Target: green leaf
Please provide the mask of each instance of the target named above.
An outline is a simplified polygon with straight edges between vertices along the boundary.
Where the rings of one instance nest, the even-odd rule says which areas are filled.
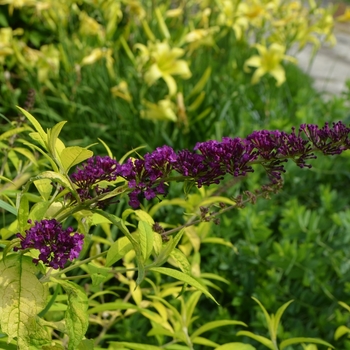
[[[275,348],[271,340],[265,337],[257,335],[249,331],[240,331],[235,335],[242,336],[247,336],[259,342],[267,347],[272,350],[275,350]]]
[[[336,330],[334,335],[334,339],[337,340],[344,335],[350,333],[350,329],[347,327],[343,325],[339,326]]]
[[[274,339],[276,339],[277,335],[278,328],[280,321],[281,318],[283,314],[286,309],[293,301],[294,300],[291,300],[289,301],[283,305],[278,309],[274,318],[273,325],[273,329]]]
[[[50,179],[40,179],[34,181],[34,184],[40,194],[45,201],[49,200],[53,187]]]
[[[129,349],[136,350],[162,350],[162,348],[160,347],[146,344],[142,344],[127,342],[109,342],[109,349],[118,349],[122,348],[119,346],[125,346]]]
[[[216,349],[220,345],[212,341],[205,338],[199,337],[195,337],[197,338],[192,339],[192,343],[194,344],[198,344],[215,348]]]
[[[18,229],[22,234],[28,226],[29,208],[29,202],[26,194],[25,192],[22,196],[21,194],[20,201],[18,211]]]
[[[342,307],[346,309],[350,312],[350,306],[345,303],[341,301],[339,301],[338,304],[342,306]]]
[[[50,205],[50,202],[45,201],[37,203],[31,208],[28,218],[32,220],[33,222],[42,220],[47,212]]]
[[[35,181],[38,179],[49,179],[52,181],[60,183],[60,184],[66,188],[71,189],[69,190],[74,191],[71,185],[71,184],[65,175],[52,171],[45,171],[38,175],[35,179]]]
[[[175,262],[178,268],[180,268],[180,270],[188,275],[192,274],[191,273],[191,266],[187,258],[179,249],[175,248],[171,251],[170,255],[170,259],[171,257]]]
[[[119,260],[124,257],[126,253],[127,253],[134,248],[133,247],[128,238],[124,236],[120,238],[115,242],[112,245],[108,250],[106,260],[106,265],[104,266],[108,267],[112,265]]]
[[[93,263],[89,263],[87,267],[91,277],[92,281],[92,286],[97,286],[104,282],[108,278],[109,272],[110,270],[106,268],[99,266],[94,265]]]
[[[203,91],[204,87],[206,84],[208,80],[211,75],[211,70],[212,72],[211,66],[207,67],[202,76],[194,87],[190,93],[189,97],[191,97]]]
[[[192,333],[191,338],[192,339],[202,334],[203,333],[216,328],[229,325],[239,325],[247,327],[248,326],[244,323],[240,321],[230,320],[219,320],[215,321],[209,322],[205,324]]]
[[[265,308],[262,304],[257,298],[253,297],[251,298],[259,305],[263,312],[267,323],[268,328],[270,331],[272,327],[272,323],[270,315],[268,313]]]
[[[154,220],[153,220],[152,216],[151,216],[146,212],[142,210],[138,209],[139,210],[134,210],[134,212],[140,220],[146,222],[151,226],[154,224]]]
[[[216,304],[218,304],[214,297],[208,292],[205,286],[192,277],[182,272],[173,269],[162,267],[151,267],[149,270],[163,274],[174,278],[184,282],[203,292],[206,296],[213,300]]]
[[[76,284],[72,282],[68,281],[59,280],[55,279],[55,282],[59,283],[65,291],[68,297],[67,302],[67,309],[65,313],[65,318],[67,333],[69,337],[68,350],[75,350],[82,340],[87,330],[88,326],[88,299],[84,291]]]
[[[9,138],[14,135],[17,135],[24,131],[30,131],[32,130],[28,125],[22,127],[9,130],[0,135],[0,141]]]
[[[94,340],[90,339],[83,339],[85,340],[81,340],[83,341],[78,345],[77,350],[94,350]]]
[[[31,123],[40,136],[41,139],[46,146],[47,140],[47,136],[45,132],[38,121],[36,120],[34,116],[33,116],[28,112],[22,108],[18,106],[17,107],[25,116]]]
[[[232,342],[234,343],[230,343],[224,344],[216,348],[215,350],[256,350],[256,348],[249,344],[240,343],[236,342]]]
[[[98,138],[98,139],[102,144],[105,148],[109,157],[112,158],[113,158],[113,154],[109,147],[102,139]]]
[[[294,344],[307,343],[318,344],[327,346],[331,348],[334,348],[334,346],[333,346],[329,343],[320,339],[316,338],[299,337],[297,338],[292,338],[282,341],[280,345],[280,350],[282,350],[288,346]]]
[[[193,313],[195,309],[199,299],[202,294],[202,292],[198,291],[196,291],[192,293],[191,294],[185,305],[185,307],[182,307],[181,310],[182,316],[186,321],[185,320],[186,327],[189,327],[191,323],[193,320],[192,319]]]
[[[88,313],[90,314],[99,313],[97,312],[112,311],[119,310],[134,309],[139,310],[139,307],[133,304],[125,302],[119,301],[115,302],[105,303],[94,307],[88,310]]]
[[[171,236],[169,240],[162,248],[159,254],[156,258],[154,262],[155,265],[161,265],[168,260],[169,257],[171,253],[175,248],[181,239],[185,231],[184,229],[183,229],[178,232],[176,236],[174,237]]]
[[[71,167],[80,163],[87,159],[92,157],[93,156],[93,152],[84,148],[76,146],[72,146],[74,147],[68,147],[63,150],[60,155],[60,159],[63,167],[67,174]]]
[[[34,265],[31,258],[20,254],[13,254],[7,256],[5,260],[0,261],[0,326],[2,331],[8,335],[8,342],[17,337],[18,348],[28,349],[30,344],[35,345],[42,345],[50,343],[51,340],[45,328],[38,321],[38,313],[45,307],[48,291],[47,284],[41,284],[35,275],[41,271],[40,267]]]
[[[35,164],[37,163],[37,159],[34,156],[32,152],[25,148],[20,147],[17,147],[13,148],[13,152],[14,151],[21,154],[31,161],[34,165]]]
[[[209,197],[204,199],[200,204],[202,206],[207,206],[216,203],[223,203],[233,206],[231,205],[236,205],[236,202],[225,197],[217,196],[212,196],[214,197]]]
[[[138,226],[139,240],[141,249],[141,253],[143,257],[144,262],[148,259],[152,252],[153,248],[154,234],[150,224],[144,221],[139,221]]]
[[[47,138],[48,147],[49,151],[54,158],[57,156],[56,148],[56,144],[58,140],[58,137],[63,127],[66,123],[68,121],[62,121],[57,124],[51,129],[48,130],[47,135],[48,140]]]
[[[11,205],[0,199],[0,208],[1,208],[11,213],[16,216],[18,215],[17,209],[11,206]]]

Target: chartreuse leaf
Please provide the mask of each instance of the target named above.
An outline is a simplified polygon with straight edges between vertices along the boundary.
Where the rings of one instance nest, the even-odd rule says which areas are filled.
[[[244,322],[233,320],[218,320],[216,321],[208,322],[199,328],[191,334],[191,339],[193,339],[202,334],[203,333],[216,328],[229,325],[239,325],[247,327],[247,326]]]
[[[139,310],[138,306],[137,306],[134,304],[126,302],[120,301],[115,301],[117,302],[105,303],[101,304],[90,309],[88,311],[89,314],[92,314],[100,312],[108,311],[119,310],[134,309]]]
[[[139,221],[138,226],[139,240],[141,249],[141,253],[145,262],[148,259],[152,252],[153,248],[154,234],[150,224],[144,221]]]
[[[56,146],[57,140],[58,142],[58,137],[62,129],[66,122],[67,121],[62,121],[57,124],[51,129],[48,129],[47,134],[47,138],[48,148],[51,155],[55,158],[57,157]]]
[[[150,215],[146,212],[142,210],[138,209],[139,210],[135,210],[134,212],[140,220],[146,222],[150,225],[153,225],[154,223],[154,221],[151,215]]]
[[[156,346],[146,344],[142,344],[127,342],[109,342],[109,348],[107,348],[111,350],[116,349],[124,349],[121,347],[125,345],[126,349],[139,350],[162,350],[163,348]]]
[[[25,229],[26,229],[28,225],[29,207],[29,202],[26,194],[25,192],[22,196],[21,194],[20,201],[18,211],[18,228],[21,233],[23,233]]]
[[[216,343],[208,339],[200,337],[195,337],[197,338],[192,339],[192,343],[195,344],[203,345],[207,347],[212,347],[216,349],[218,346],[219,348],[219,344]]]
[[[273,333],[274,319],[273,321],[265,308],[262,304],[257,298],[253,297],[251,298],[259,305],[263,312],[266,320],[269,331],[271,336],[273,335]]]
[[[273,337],[272,339],[276,340],[277,336],[278,327],[282,316],[287,307],[294,301],[292,300],[290,300],[290,301],[281,306],[277,311],[275,316],[273,320],[272,331],[273,329]]]
[[[185,231],[184,229],[183,229],[179,231],[175,237],[170,237],[169,241],[165,244],[164,245],[156,258],[154,262],[154,265],[159,266],[163,264],[163,263],[167,261],[171,253],[175,248],[181,239]]]
[[[350,306],[345,303],[341,301],[340,301],[337,303],[346,309],[350,312]]]
[[[188,328],[192,321],[192,316],[199,299],[202,293],[201,291],[196,291],[192,293],[191,294],[189,298],[185,304],[184,307],[181,308],[181,313],[184,320],[186,320],[185,322],[186,328],[187,326]]]
[[[132,245],[127,237],[123,236],[113,243],[111,247],[109,249],[107,253],[106,261],[105,266],[108,267],[112,265],[119,260],[124,257],[126,253],[133,249],[133,245]]]
[[[190,275],[191,271],[191,266],[187,258],[179,249],[175,248],[171,251],[170,256],[170,261],[169,261],[171,264],[173,259],[179,269],[180,268],[181,271],[189,275]]]
[[[56,283],[60,284],[65,291],[67,295],[67,309],[65,313],[65,320],[67,333],[69,337],[68,350],[75,350],[82,340],[87,330],[88,326],[88,299],[84,291],[76,284],[69,281],[54,279]]]
[[[100,210],[95,210],[95,212],[103,216],[108,219],[111,223],[119,228],[129,240],[132,245],[134,250],[136,254],[136,260],[138,268],[138,277],[136,281],[137,285],[139,285],[143,280],[145,276],[145,269],[143,256],[141,251],[141,247],[140,244],[129,231],[125,224],[123,220],[122,220],[118,217],[112,214],[110,214]]]
[[[341,337],[346,334],[349,334],[350,333],[350,329],[344,325],[339,326],[336,330],[334,335],[334,339],[337,340]]]
[[[288,346],[293,344],[310,343],[324,345],[331,348],[334,348],[334,346],[333,346],[329,343],[320,339],[315,338],[299,337],[297,338],[292,338],[285,340],[280,343],[280,350],[282,350]]]
[[[62,150],[60,157],[61,162],[64,169],[68,174],[69,169],[75,165],[76,165],[93,156],[93,152],[90,150],[77,146],[71,146],[73,147],[68,147]]]
[[[34,265],[31,258],[20,254],[11,254],[0,262],[0,325],[1,329],[8,337],[8,342],[17,337],[18,347],[21,349],[28,349],[30,345],[39,347],[41,345],[49,344],[51,340],[47,331],[38,321],[38,313],[45,307],[48,291],[47,284],[41,284],[35,275],[40,272],[40,268]]]
[[[94,340],[92,339],[84,339],[84,341],[83,339],[79,345],[78,344],[77,350],[94,350]]]
[[[46,171],[44,172],[43,172],[36,177],[36,179],[49,179],[50,181],[54,181],[59,183],[66,188],[67,188],[73,191],[72,185],[71,184],[65,175],[52,171]]]
[[[5,132],[0,135],[0,141],[9,138],[14,135],[17,135],[23,132],[24,131],[32,130],[29,126],[25,125],[25,126],[18,128],[12,129]]]
[[[24,109],[18,106],[17,107],[25,116],[31,123],[34,127],[35,129],[38,133],[41,139],[46,146],[47,143],[47,136],[45,132],[38,121],[36,120],[34,116],[33,116],[28,112]]]
[[[249,331],[240,331],[235,335],[242,336],[247,336],[259,342],[264,345],[268,348],[272,350],[275,350],[275,348],[271,340],[265,337],[257,335]]]
[[[234,343],[230,343],[224,344],[216,348],[215,350],[256,350],[256,348],[249,344],[240,343],[236,342],[232,342]]]
[[[40,179],[34,181],[34,184],[40,194],[45,201],[49,200],[51,193],[53,188],[52,183],[50,179]]]
[[[236,202],[228,198],[219,196],[212,196],[214,197],[209,197],[204,199],[200,204],[202,206],[207,206],[216,203],[224,203],[230,205],[236,205]]]
[[[151,267],[150,270],[172,277],[190,285],[197,289],[201,291],[208,297],[218,304],[214,297],[207,291],[206,287],[199,282],[191,276],[184,273],[183,272],[168,268],[162,267]]]

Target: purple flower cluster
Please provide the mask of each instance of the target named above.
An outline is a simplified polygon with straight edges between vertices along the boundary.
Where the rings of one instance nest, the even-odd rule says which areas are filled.
[[[65,231],[59,222],[54,219],[49,220],[43,220],[39,222],[36,221],[33,227],[25,231],[27,236],[23,237],[19,232],[16,236],[21,239],[21,248],[15,247],[14,250],[33,248],[38,249],[40,252],[38,259],[33,259],[33,262],[37,265],[40,260],[46,265],[56,269],[63,268],[67,261],[72,260],[78,257],[83,245],[84,235],[77,233],[72,234],[75,229],[68,227]],[[32,224],[32,220],[28,220],[28,223]]]
[[[255,131],[244,139],[224,137],[221,142],[212,140],[196,144],[193,152],[185,149],[176,153],[170,146],[164,146],[157,148],[154,152],[146,154],[143,159],[128,159],[124,164],[120,164],[108,157],[94,157],[88,160],[72,177],[73,182],[79,187],[79,193],[83,200],[91,197],[90,189],[94,186],[97,193],[103,193],[96,184],[102,180],[113,181],[119,175],[128,181],[130,204],[134,209],[140,205],[140,199],[145,198],[149,200],[155,197],[166,193],[165,184],[171,172],[175,171],[184,177],[196,183],[198,187],[220,182],[225,175],[229,174],[235,177],[244,176],[248,173],[253,171],[252,164],[261,164],[265,169],[271,181],[275,183],[279,181],[284,170],[283,164],[291,158],[300,168],[311,167],[306,160],[316,158],[314,151],[320,151],[327,155],[339,154],[350,147],[348,136],[350,131],[341,121],[330,126],[327,122],[323,128],[311,124],[302,124],[297,133],[294,127],[291,133],[264,130]]]
[[[93,198],[94,196],[102,194],[109,191],[108,188],[104,188],[98,185],[99,182],[104,181],[113,181],[117,178],[117,174],[116,170],[118,162],[107,156],[103,157],[99,156],[95,156],[90,158],[79,168],[71,175],[71,179],[73,183],[77,185],[78,188],[77,191],[82,201],[88,200]],[[100,202],[99,205],[103,207],[104,202]]]

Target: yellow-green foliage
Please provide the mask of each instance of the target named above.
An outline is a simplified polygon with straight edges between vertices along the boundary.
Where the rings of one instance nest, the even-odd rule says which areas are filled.
[[[201,0],[179,1],[97,0],[72,1],[58,0],[28,1],[1,0],[0,5],[7,5],[9,19],[17,9],[26,20],[26,28],[0,28],[0,63],[8,77],[12,73],[25,77],[29,72],[35,75],[43,91],[49,89],[65,102],[72,98],[59,88],[60,72],[66,76],[75,74],[79,86],[79,78],[85,67],[103,63],[115,85],[110,91],[111,97],[120,98],[131,104],[136,92],[129,89],[130,82],[116,73],[115,66],[120,60],[120,56],[126,54],[129,59],[124,71],[134,71],[136,77],[143,79],[145,85],[149,87],[150,94],[141,96],[142,109],[141,116],[148,119],[173,121],[188,126],[188,114],[194,113],[206,98],[203,88],[210,75],[210,68],[192,64],[193,58],[210,50],[217,52],[221,51],[220,40],[233,34],[238,42],[243,43],[251,51],[239,68],[247,74],[252,74],[252,84],[258,83],[266,73],[276,78],[277,85],[282,85],[286,78],[282,62],[288,60],[295,63],[286,53],[292,46],[301,51],[309,42],[317,52],[322,42],[335,43],[334,30],[333,7],[323,8],[311,0],[307,3],[302,1],[256,0]],[[203,76],[199,86],[187,96],[183,96],[183,87],[192,75]],[[151,90],[163,80],[168,88],[160,94]],[[211,111],[206,109],[198,118],[204,117]],[[347,20],[346,13],[339,20]],[[234,67],[238,62],[232,61]],[[40,26],[40,34],[36,31]]]

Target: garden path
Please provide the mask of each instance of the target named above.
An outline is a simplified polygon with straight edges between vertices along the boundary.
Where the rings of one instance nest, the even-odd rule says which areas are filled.
[[[314,86],[319,90],[331,94],[339,94],[345,90],[345,84],[346,80],[350,79],[350,22],[346,23],[337,23],[335,27],[335,35],[337,39],[337,44],[333,47],[323,46],[316,55],[311,65],[310,64],[310,59],[312,51],[312,47],[308,46],[301,52],[296,55],[300,67],[314,78]]]

